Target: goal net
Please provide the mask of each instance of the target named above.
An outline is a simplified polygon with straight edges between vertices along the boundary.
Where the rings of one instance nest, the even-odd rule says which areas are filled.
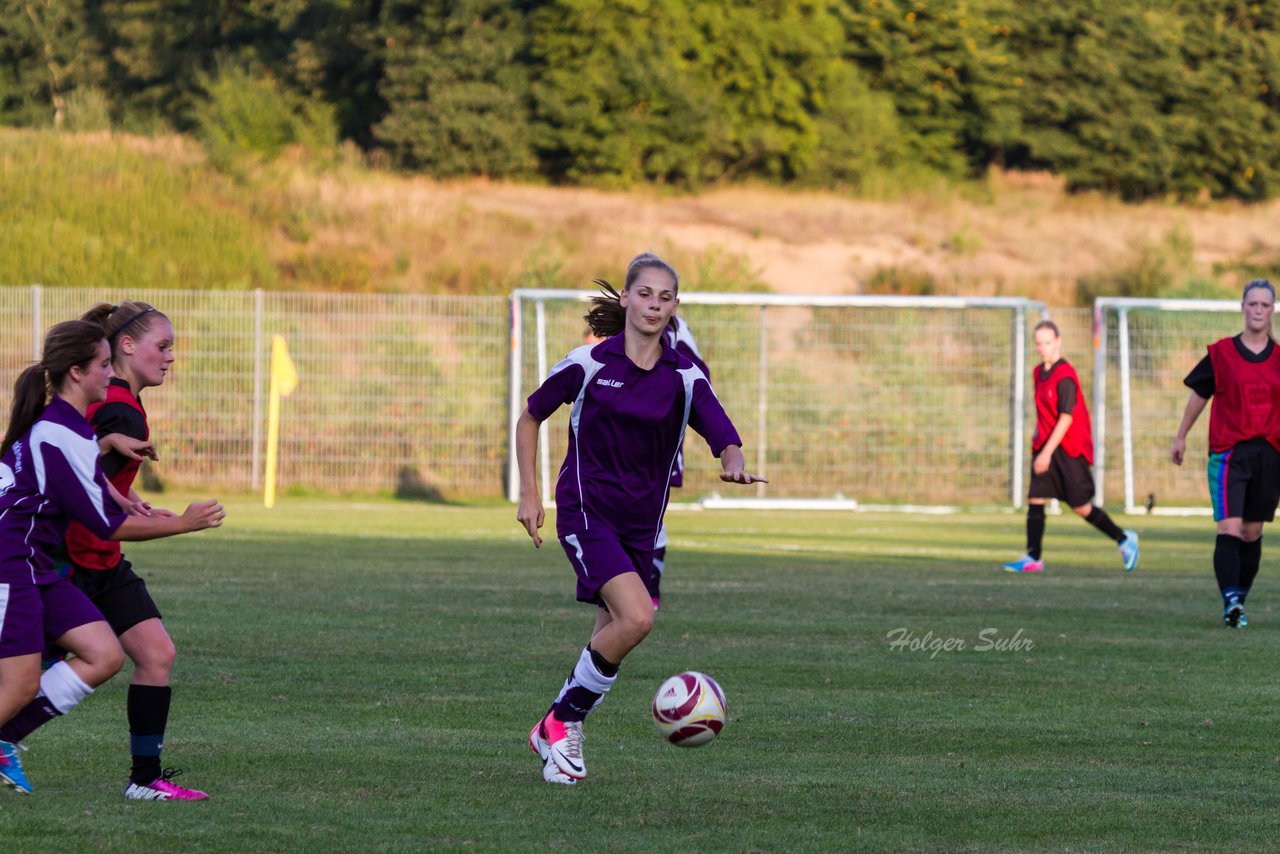
[[[1096,502],[1102,504],[1104,493],[1121,492],[1126,513],[1143,512],[1185,515],[1210,514],[1206,475],[1208,407],[1188,436],[1183,466],[1174,466],[1170,459],[1170,449],[1190,393],[1182,380],[1206,354],[1209,343],[1240,332],[1240,303],[1232,300],[1196,300],[1099,298],[1094,305],[1094,377]]]
[[[1016,298],[905,297],[699,293],[681,296],[680,316],[688,323],[711,373],[712,384],[743,439],[748,469],[771,480],[747,489],[719,482],[719,464],[692,429],[685,439],[685,487],[672,501],[800,507],[882,507],[1021,506],[1026,489],[1030,328],[1044,315],[1042,303]],[[564,355],[584,342],[586,303],[592,292],[526,289],[512,292],[509,392],[508,498],[518,500],[518,476],[514,453],[514,428],[528,395]],[[568,406],[542,425],[538,473],[544,501],[551,501],[555,475],[566,451]]]

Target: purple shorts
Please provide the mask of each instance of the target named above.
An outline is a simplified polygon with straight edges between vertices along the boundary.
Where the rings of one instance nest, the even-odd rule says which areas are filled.
[[[46,646],[70,630],[92,622],[105,620],[86,595],[64,578],[45,585],[15,583],[0,583],[0,658],[4,658],[43,652]]]
[[[636,548],[621,542],[613,532],[592,530],[560,537],[560,541],[577,575],[576,598],[581,601],[604,606],[599,590],[614,577],[630,572],[636,572],[643,581],[652,570],[653,550]]]

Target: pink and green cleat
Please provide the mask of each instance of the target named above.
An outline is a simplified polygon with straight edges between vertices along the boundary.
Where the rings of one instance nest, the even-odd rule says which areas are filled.
[[[130,780],[125,791],[125,799],[136,800],[160,801],[169,800],[203,800],[209,798],[205,792],[185,788],[172,782],[172,779],[182,773],[179,769],[170,768],[165,770],[162,775],[146,785],[138,784]]]
[[[1002,565],[1005,572],[1025,573],[1044,572],[1044,564],[1042,560],[1034,559],[1029,555],[1025,555],[1017,560]]]

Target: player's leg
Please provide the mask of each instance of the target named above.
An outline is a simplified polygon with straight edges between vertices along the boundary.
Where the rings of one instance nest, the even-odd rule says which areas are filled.
[[[1244,523],[1243,517],[1248,489],[1248,475],[1241,455],[1233,450],[1210,454],[1208,465],[1208,478],[1216,528],[1216,535],[1213,565],[1223,604],[1222,619],[1228,627],[1238,627],[1244,611],[1240,596],[1243,591],[1241,575],[1241,550],[1243,545]]]
[[[1240,547],[1240,604],[1244,605],[1260,567],[1262,548],[1263,525],[1273,520],[1277,504],[1280,500],[1280,453],[1269,445],[1260,449],[1257,474],[1250,480],[1246,495],[1241,534],[1242,543]]]
[[[56,645],[73,654],[75,658],[55,661],[40,677],[39,694],[0,727],[0,741],[17,743],[53,718],[67,714],[96,688],[117,673],[123,665],[124,655],[114,633],[99,611],[83,593],[65,579],[52,584],[39,586],[44,635],[53,638]]]
[[[549,782],[573,783],[585,776],[582,721],[603,699],[616,680],[622,658],[648,634],[653,622],[652,603],[640,572],[646,569],[650,553],[626,548],[613,537],[582,537],[574,535],[561,539],[565,550],[578,575],[578,599],[603,605],[608,614],[597,613],[596,628],[588,645],[582,652],[548,713],[531,731],[530,744],[544,762],[544,779]]]
[[[660,589],[665,569],[666,554],[668,545],[667,530],[664,522],[659,530],[645,582],[651,597],[653,610],[658,612],[661,602],[661,594]]]
[[[1028,509],[1026,519],[1026,553],[1021,557],[1002,565],[1004,570],[1010,572],[1041,572],[1044,568],[1042,556],[1043,539],[1046,527],[1045,505],[1049,499],[1059,497],[1059,487],[1055,480],[1052,470],[1042,473],[1031,472],[1028,494]]]
[[[10,654],[5,651],[4,643],[0,643],[0,678],[0,719],[8,719],[25,707],[35,698],[40,688],[40,653]],[[0,739],[0,784],[21,794],[31,794],[32,788],[22,766],[17,742]],[[4,639],[4,628],[6,624],[12,627],[18,619],[6,619],[8,614],[0,614],[0,642]]]

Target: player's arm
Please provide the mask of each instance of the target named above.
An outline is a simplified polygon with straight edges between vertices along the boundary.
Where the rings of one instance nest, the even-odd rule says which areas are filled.
[[[520,483],[520,497],[517,519],[524,527],[531,538],[536,548],[540,546],[542,541],[538,531],[545,521],[545,514],[538,487],[535,460],[535,455],[540,427],[540,422],[532,416],[526,407],[517,422],[515,436],[516,454]]]
[[[182,515],[152,516],[129,515],[106,539],[120,541],[142,541],[183,534],[220,526],[225,516],[225,511],[215,499],[190,504]]]
[[[1187,436],[1209,401],[1196,392],[1192,391],[1186,404],[1182,418],[1170,450],[1172,462],[1176,465],[1181,465],[1184,459]]]
[[[113,452],[130,460],[140,461],[145,458],[153,460],[159,459],[153,443],[146,439],[137,438],[118,432],[112,432],[99,437],[98,442],[100,450],[100,454],[104,456]]]
[[[1191,391],[1182,419],[1170,449],[1171,460],[1176,465],[1181,465],[1185,456],[1186,438],[1198,418],[1216,391],[1216,378],[1210,357],[1206,354],[1183,381]]]

